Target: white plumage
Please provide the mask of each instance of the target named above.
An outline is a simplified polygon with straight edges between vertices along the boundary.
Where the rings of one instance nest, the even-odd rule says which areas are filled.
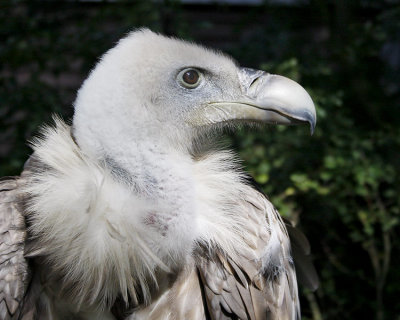
[[[80,89],[75,105],[75,112],[72,128],[57,118],[54,127],[46,127],[33,144],[34,153],[15,186],[4,191],[4,198],[16,194],[23,204],[11,214],[25,217],[28,227],[25,243],[18,242],[31,266],[31,277],[22,281],[30,286],[14,297],[19,305],[8,316],[17,318],[21,314],[27,319],[209,319],[294,319],[300,315],[296,280],[287,231],[279,215],[267,199],[251,187],[232,153],[211,148],[209,142],[217,128],[239,121],[290,122],[309,122],[314,128],[315,112],[311,99],[301,87],[288,79],[238,67],[230,58],[190,43],[164,37],[147,30],[140,30],[130,34],[104,56]],[[199,80],[193,88],[181,76],[188,71],[197,73]],[[6,214],[8,201],[0,204],[0,216]],[[294,92],[295,97],[289,96],[289,89]]]

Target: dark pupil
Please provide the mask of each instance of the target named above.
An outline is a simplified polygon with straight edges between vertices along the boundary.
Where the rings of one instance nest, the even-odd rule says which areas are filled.
[[[197,83],[199,77],[198,73],[194,70],[188,70],[190,71],[186,71],[183,76],[183,80],[187,83],[192,85]]]

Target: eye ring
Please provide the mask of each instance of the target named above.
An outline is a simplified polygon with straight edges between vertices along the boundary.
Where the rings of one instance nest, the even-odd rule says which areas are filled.
[[[181,71],[178,75],[178,80],[180,84],[184,87],[189,89],[193,89],[199,86],[203,77],[201,72],[198,70],[194,68],[186,68]]]

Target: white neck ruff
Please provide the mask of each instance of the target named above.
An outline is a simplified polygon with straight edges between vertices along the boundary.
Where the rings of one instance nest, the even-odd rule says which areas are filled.
[[[83,304],[105,307],[111,305],[119,295],[127,302],[130,296],[135,301],[138,292],[145,301],[149,300],[149,283],[157,284],[157,273],[161,270],[168,272],[185,264],[197,242],[201,242],[207,246],[217,245],[233,258],[238,254],[245,254],[252,242],[257,241],[254,231],[254,225],[265,225],[265,213],[270,221],[277,218],[273,207],[265,198],[245,183],[236,161],[230,152],[223,151],[206,154],[194,161],[189,155],[182,165],[183,169],[173,185],[175,180],[165,178],[174,173],[172,169],[157,180],[160,191],[155,198],[138,194],[125,183],[118,180],[109,167],[86,156],[78,147],[71,136],[70,127],[60,120],[56,120],[56,126],[44,128],[43,137],[33,141],[34,157],[39,163],[28,175],[28,182],[23,191],[24,195],[28,194],[27,215],[30,226],[30,233],[41,253],[45,252],[45,260],[50,269],[60,277],[70,300],[79,306]],[[263,252],[271,252],[282,243],[275,241],[274,230],[265,228],[265,237],[272,239]],[[247,210],[248,199],[263,210]],[[258,253],[254,258],[259,260],[264,253]]]

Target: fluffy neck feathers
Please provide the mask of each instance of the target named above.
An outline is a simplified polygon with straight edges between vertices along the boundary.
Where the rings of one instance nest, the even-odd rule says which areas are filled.
[[[43,138],[34,141],[34,157],[40,165],[30,174],[30,180],[23,192],[29,195],[27,215],[31,224],[30,233],[37,245],[46,253],[45,260],[48,266],[61,277],[64,287],[61,291],[77,305],[85,304],[103,306],[111,304],[119,294],[127,302],[130,296],[134,301],[138,293],[146,300],[150,299],[148,283],[157,285],[157,273],[161,270],[168,272],[183,265],[189,256],[197,240],[209,245],[218,245],[233,256],[244,247],[242,238],[246,238],[248,217],[242,214],[239,200],[251,189],[244,183],[231,154],[226,152],[209,154],[194,162],[189,155],[185,158],[178,154],[156,154],[148,150],[137,163],[128,164],[142,168],[142,173],[132,177],[132,181],[120,181],[125,173],[117,170],[125,169],[132,173],[134,168],[111,163],[112,159],[101,163],[92,160],[82,153],[71,137],[70,128],[58,119],[55,128],[45,128]],[[133,187],[139,182],[140,188]]]

